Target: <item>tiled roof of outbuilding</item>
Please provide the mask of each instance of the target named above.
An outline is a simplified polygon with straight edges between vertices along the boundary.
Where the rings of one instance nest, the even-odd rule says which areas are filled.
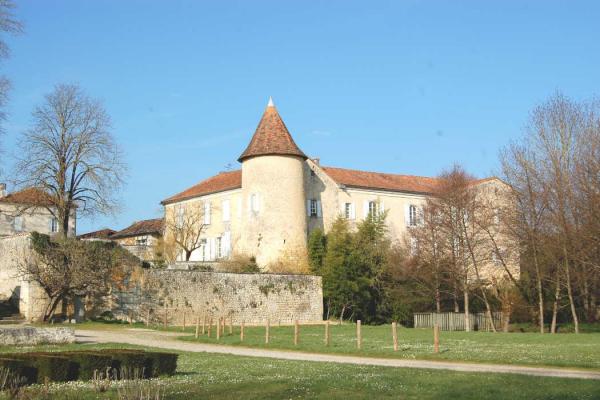
[[[0,197],[0,202],[4,203],[17,204],[29,205],[34,206],[40,206],[49,207],[53,205],[50,197],[44,190],[37,188],[25,188],[25,189],[12,193],[8,194],[4,197]]]
[[[267,107],[248,146],[238,159],[241,162],[248,158],[261,155],[289,155],[298,156],[306,159],[307,157],[299,148],[294,141],[280,115],[270,99]]]
[[[83,234],[77,236],[78,239],[110,239],[111,235],[112,235],[117,232],[116,231],[111,229],[106,228],[108,229],[103,229]]]
[[[236,171],[222,172],[219,174],[204,180],[193,186],[177,194],[166,199],[161,202],[163,205],[188,199],[200,196],[239,188],[241,187],[242,178],[241,170],[234,170]]]
[[[109,239],[115,239],[136,236],[151,234],[157,234],[162,235],[163,233],[164,222],[162,218],[158,219],[152,219],[139,221],[134,223],[128,227],[111,235]]]

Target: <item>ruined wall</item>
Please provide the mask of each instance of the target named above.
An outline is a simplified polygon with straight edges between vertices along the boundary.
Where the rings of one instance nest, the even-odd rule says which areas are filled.
[[[19,272],[19,264],[26,262],[32,255],[32,250],[30,247],[30,237],[28,233],[8,237],[0,238],[0,301],[4,301],[10,299],[18,303],[19,312],[29,321],[35,321],[40,319],[47,304],[48,298],[40,287],[36,284],[25,279]]]
[[[304,275],[246,274],[169,270],[145,270],[139,280],[139,284],[131,284],[128,289],[114,293],[112,302],[114,306],[112,312],[118,318],[132,318],[143,322],[151,309],[151,319],[162,321],[165,303],[169,309],[169,323],[179,323],[184,310],[189,312],[188,319],[192,313],[215,318],[226,316],[235,322],[262,323],[267,319],[274,322],[288,323],[296,319],[300,321],[322,321],[323,311],[321,277]]]

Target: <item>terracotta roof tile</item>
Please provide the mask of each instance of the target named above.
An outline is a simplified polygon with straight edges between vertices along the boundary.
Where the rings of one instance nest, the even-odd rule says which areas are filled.
[[[12,193],[0,198],[0,202],[4,203],[17,204],[31,205],[36,206],[43,206],[48,207],[54,205],[50,197],[44,190],[37,188],[25,188],[25,189]]]
[[[134,223],[128,227],[120,231],[113,234],[110,238],[113,239],[150,234],[158,234],[162,235],[163,232],[164,222],[162,218],[158,219],[152,219],[139,221]]]
[[[83,234],[77,236],[78,239],[108,239],[117,231],[110,229],[101,229],[103,230],[99,230]]]
[[[166,199],[161,202],[163,205],[188,199],[200,196],[223,191],[241,188],[242,178],[241,170],[237,170],[233,171],[219,173],[219,174],[204,180],[193,186],[177,194]]]
[[[306,155],[297,146],[274,105],[270,102],[265,111],[251,140],[248,146],[238,159],[240,162],[248,158],[261,155],[292,155],[301,157],[307,159]]]
[[[336,183],[357,188],[374,189],[394,191],[400,191],[420,193],[432,193],[435,189],[438,180],[435,178],[393,174],[355,170],[330,167],[321,167]]]

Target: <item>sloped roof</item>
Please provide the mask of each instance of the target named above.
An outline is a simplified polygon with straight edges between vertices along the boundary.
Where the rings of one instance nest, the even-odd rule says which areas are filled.
[[[219,174],[204,180],[193,186],[177,194],[166,199],[161,202],[163,205],[188,199],[200,196],[234,189],[241,188],[242,178],[241,170],[234,170],[236,171],[222,172]]]
[[[261,155],[289,155],[298,156],[306,159],[307,157],[299,148],[294,141],[278,112],[271,99],[248,146],[238,159],[241,162],[248,158]]]
[[[110,239],[112,234],[116,233],[116,231],[111,229],[106,228],[108,229],[103,229],[83,234],[77,236],[78,239]]]
[[[158,219],[152,219],[139,221],[134,223],[128,227],[111,235],[109,239],[114,239],[151,234],[157,234],[162,235],[163,232],[164,222],[162,218]]]
[[[40,206],[49,207],[54,205],[50,197],[44,190],[37,188],[25,188],[25,189],[15,192],[8,194],[4,197],[0,197],[0,202],[4,203],[17,204],[29,205],[34,206]]]
[[[436,178],[406,175],[393,174],[374,172],[346,169],[331,167],[321,167],[336,183],[350,187],[404,192],[427,193],[433,193],[438,182]]]

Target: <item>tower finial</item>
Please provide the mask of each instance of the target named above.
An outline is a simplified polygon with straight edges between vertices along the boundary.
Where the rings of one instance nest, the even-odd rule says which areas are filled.
[[[273,97],[269,96],[269,99],[267,107],[274,107],[274,103],[272,98]]]

